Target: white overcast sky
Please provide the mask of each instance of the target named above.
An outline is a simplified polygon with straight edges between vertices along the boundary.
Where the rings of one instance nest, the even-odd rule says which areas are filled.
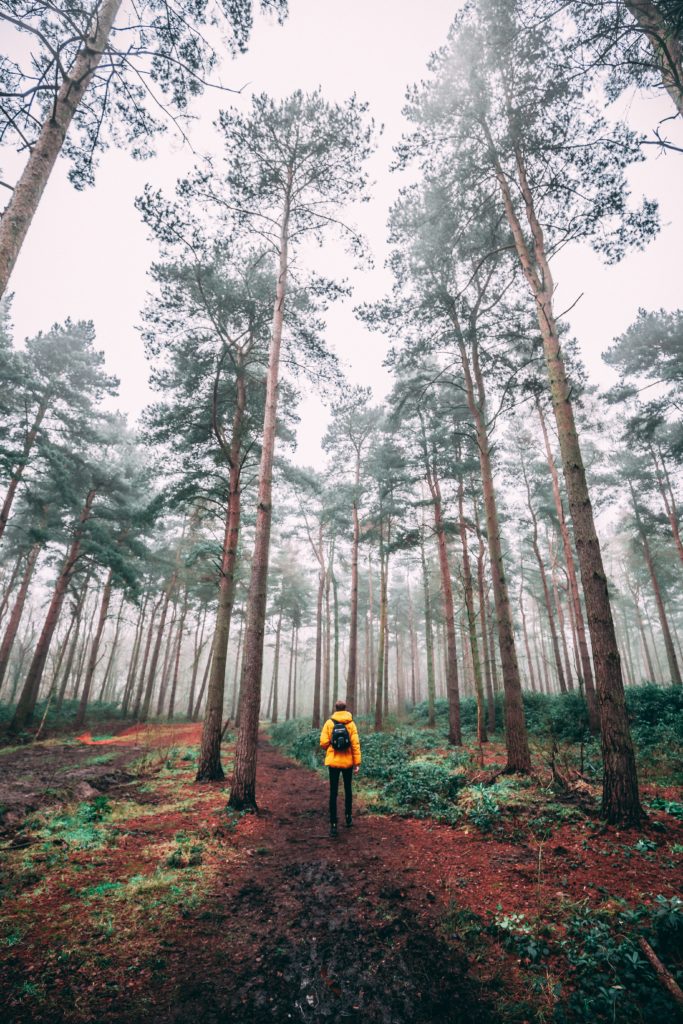
[[[342,99],[354,91],[370,104],[372,116],[386,128],[371,168],[374,184],[372,202],[362,208],[362,227],[374,252],[375,270],[358,274],[335,242],[322,255],[323,270],[349,277],[355,287],[354,300],[335,306],[329,316],[329,338],[344,361],[351,381],[372,385],[379,400],[387,389],[388,377],[382,365],[386,344],[381,336],[369,334],[352,315],[353,304],[381,297],[391,284],[384,263],[387,212],[399,185],[399,177],[388,172],[392,148],[405,128],[401,114],[406,86],[424,76],[428,55],[442,44],[458,3],[441,0],[349,0],[290,0],[290,15],[283,28],[259,18],[247,54],[224,65],[221,74],[222,82],[245,91],[229,101],[246,108],[251,90],[282,97],[297,88],[310,91],[320,85],[329,98]],[[147,270],[156,253],[132,204],[147,182],[167,190],[193,163],[192,153],[176,144],[163,143],[157,158],[139,164],[124,152],[110,151],[100,161],[95,188],[78,193],[67,183],[67,164],[61,161],[46,191],[9,287],[15,294],[12,315],[19,340],[68,317],[93,320],[109,369],[122,379],[118,406],[134,419],[151,396],[147,386],[147,367],[136,327],[148,287]],[[682,304],[683,154],[659,156],[654,151],[631,174],[634,190],[660,200],[663,228],[653,245],[608,269],[585,247],[566,252],[557,262],[558,308],[568,307],[581,295],[569,318],[593,380],[606,383],[610,378],[599,355],[632,322],[638,307],[675,309]],[[320,440],[328,414],[313,395],[302,402],[298,459],[305,463],[321,464]],[[645,131],[671,112],[664,97],[631,96],[624,101],[631,125]],[[193,107],[201,122],[192,135],[198,150],[213,144],[212,120],[218,107],[227,105],[228,99],[213,92]],[[2,157],[3,177],[18,172],[17,160],[8,154]],[[683,146],[683,131],[676,140]]]

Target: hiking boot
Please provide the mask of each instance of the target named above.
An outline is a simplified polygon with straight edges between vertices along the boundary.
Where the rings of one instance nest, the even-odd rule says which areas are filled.
[[[337,837],[338,833],[337,828],[337,824],[335,823],[331,823],[330,828],[330,837],[334,838]]]
[[[347,815],[345,819],[346,827],[351,829],[352,825],[352,817],[351,815]]]

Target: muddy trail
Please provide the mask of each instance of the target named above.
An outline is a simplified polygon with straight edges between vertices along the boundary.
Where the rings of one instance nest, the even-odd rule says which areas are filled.
[[[260,814],[251,824],[247,860],[241,869],[218,877],[211,917],[197,935],[177,945],[167,966],[176,983],[154,1007],[156,1019],[175,1022],[251,1022],[341,1020],[385,1024],[494,1021],[484,993],[483,980],[472,976],[465,955],[439,937],[434,893],[421,889],[401,820],[356,815],[351,830],[342,825],[337,840],[328,837],[325,810],[327,794],[322,780],[286,759],[262,740],[259,761]]]

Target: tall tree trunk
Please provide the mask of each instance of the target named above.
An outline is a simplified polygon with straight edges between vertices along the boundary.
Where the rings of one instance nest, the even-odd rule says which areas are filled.
[[[25,556],[25,551],[20,551],[14,562],[13,566],[6,584],[5,583],[6,574],[3,574],[3,587],[2,598],[0,601],[0,624],[2,623],[17,580],[18,579]]]
[[[374,642],[374,614],[373,591],[372,556],[368,552],[368,608],[369,618],[368,622],[369,636],[369,687],[368,714],[370,714],[374,707],[376,684],[376,672]]]
[[[571,664],[566,636],[565,621],[557,578],[557,559],[553,557],[551,552],[553,559],[551,566],[551,580],[553,591],[554,604],[556,615],[564,662],[564,672],[568,690],[572,691],[574,687],[571,669]]]
[[[657,608],[668,664],[670,679],[672,685],[680,686],[682,683],[681,674],[677,659],[667,615],[647,535],[639,515],[636,510],[636,519],[643,552],[649,574]],[[632,485],[630,487],[635,509],[635,496]]]
[[[201,656],[204,646],[204,636],[207,614],[207,605],[203,605],[203,612],[197,622],[197,627],[195,631],[192,671],[188,699],[188,704],[187,717],[193,719],[196,682]]]
[[[12,472],[8,489],[0,511],[0,539],[4,535],[18,487],[23,477],[23,474],[36,441],[40,427],[48,408],[49,400],[45,397],[39,405],[30,428],[26,432],[21,455]],[[0,219],[0,247],[2,246],[2,239],[8,207]],[[2,249],[0,248],[0,282],[2,273]]]
[[[312,727],[319,729],[321,725],[321,689],[323,646],[323,605],[325,576],[324,567],[320,566],[316,608],[315,668],[314,673],[313,707],[312,716]]]
[[[238,700],[240,672],[240,658],[242,651],[242,646],[244,627],[244,616],[240,620],[240,624],[233,676],[231,709],[230,718],[234,721],[236,717]]]
[[[60,710],[64,701],[67,687],[73,666],[79,642],[79,638],[83,612],[90,579],[89,575],[78,596],[67,635],[67,641],[71,629],[75,625],[76,629],[69,648],[67,660],[65,665],[59,690],[56,708]]]
[[[449,728],[448,739],[451,744],[460,745],[462,741],[460,718],[460,704],[454,607],[451,576],[442,507],[442,499],[439,480],[434,468],[427,466],[427,480],[432,498],[435,530],[436,534],[441,578],[442,601],[446,631],[446,680],[449,714]]]
[[[145,683],[147,676],[147,669],[155,628],[156,616],[165,599],[165,595],[163,592],[153,606],[145,644],[142,663],[135,693],[135,698],[133,710],[133,717],[137,720],[139,719],[145,688]]]
[[[28,591],[39,554],[43,543],[37,542],[31,548],[27,556],[25,569],[10,616],[0,649],[0,688],[2,686],[9,660],[23,612]]]
[[[229,805],[236,809],[256,810],[256,769],[264,637],[272,508],[272,471],[276,431],[280,353],[287,283],[289,220],[293,172],[289,167],[280,235],[279,266],[267,378],[265,411],[259,479],[255,534],[247,608],[244,663],[244,693],[240,709],[241,718],[235,753],[235,767]]]
[[[127,675],[122,701],[122,717],[127,717],[130,703],[133,692],[133,688],[142,641],[147,606],[149,599],[149,591],[146,591],[144,599],[138,617]]]
[[[57,624],[65,596],[76,566],[80,551],[85,525],[90,518],[96,493],[94,489],[87,494],[71,544],[56,584],[42,631],[9,729],[10,733],[17,733],[24,729],[30,722],[36,703],[51,641]]]
[[[414,618],[414,611],[412,597],[410,590],[410,586],[408,581],[409,634],[410,640],[411,687],[411,706],[414,710],[418,697],[417,690],[416,665],[417,661],[417,642]]]
[[[230,454],[229,496],[222,556],[219,587],[219,599],[213,646],[213,656],[196,781],[216,781],[225,778],[220,756],[229,635],[235,595],[235,572],[237,560],[241,513],[241,492],[240,487],[243,422],[247,399],[245,377],[240,371],[237,377],[237,401],[233,418]]]
[[[213,643],[210,648],[204,670],[202,681],[193,712],[193,722],[198,720],[203,706],[204,698],[213,661]]]
[[[656,478],[677,551],[680,559],[683,564],[683,542],[681,538],[676,501],[665,461],[660,450],[658,454],[651,446],[650,451],[655,466]]]
[[[530,684],[533,692],[537,692],[537,685],[532,661],[524,602],[524,589],[523,568],[521,574],[519,597],[519,605],[523,636],[528,667]]]
[[[176,583],[176,573],[174,572],[169,579],[164,592],[161,608],[161,615],[154,645],[143,698],[139,715],[139,721],[146,722],[149,716],[157,669],[165,627],[168,608]]]
[[[96,631],[92,641],[86,674],[80,702],[75,721],[76,728],[81,728],[85,722],[87,708],[95,672],[98,662],[99,648],[108,613],[112,590],[113,572],[110,568],[103,590]]]
[[[560,489],[559,476],[551,446],[546,422],[541,403],[537,400],[537,408],[543,435],[547,461],[551,476],[554,502],[559,524],[569,585],[569,600],[572,608],[579,646],[582,676],[584,684],[590,730],[595,734],[599,731],[599,716],[592,664],[587,641],[585,625],[578,584],[573,550]]]
[[[354,501],[352,506],[353,530],[351,553],[351,589],[350,612],[349,641],[349,652],[346,699],[347,706],[352,712],[356,711],[358,627],[358,564],[360,533],[360,529],[358,509],[358,492],[360,484],[360,454],[356,457]]]
[[[475,428],[479,452],[479,457],[496,612],[505,697],[505,725],[507,756],[506,771],[527,773],[532,768],[525,719],[521,684],[503,555],[486,417],[486,397],[483,376],[480,369],[478,342],[474,337],[470,341],[472,357],[471,362],[463,336],[459,332],[458,345],[464,374],[468,406]]]
[[[180,660],[188,606],[188,589],[186,585],[184,592],[183,602],[180,621],[177,633],[177,638],[172,681],[167,718],[170,722],[174,716],[179,672]]]
[[[603,765],[602,813],[609,823],[638,824],[644,817],[640,801],[635,755],[628,722],[620,661],[607,583],[571,400],[571,387],[567,377],[553,306],[555,287],[545,248],[543,232],[535,211],[533,195],[529,186],[522,154],[516,150],[518,180],[533,241],[533,259],[516,213],[508,180],[496,159],[494,168],[501,192],[504,207],[522,269],[535,303],[546,363],[579,562],[591,638],[600,716]],[[490,151],[496,152],[489,132]]]
[[[487,719],[488,731],[495,732],[496,728],[496,711],[491,663],[487,601],[486,596],[484,563],[486,551],[480,525],[478,500],[475,496],[473,502],[475,527],[478,543],[477,569],[478,583],[479,612],[484,660],[484,669],[487,699]]]
[[[99,702],[101,703],[109,700],[113,694],[115,687],[109,685],[119,640],[125,602],[125,598],[122,596],[117,616],[114,634],[111,648],[103,676],[101,688],[99,696]]]
[[[340,650],[339,617],[338,584],[335,573],[332,573],[333,605],[334,638],[333,651],[333,686],[332,705],[335,705],[339,697],[339,656]],[[357,691],[357,681],[354,685],[354,709],[357,702],[358,704]],[[350,706],[347,691],[347,706]],[[356,648],[357,646],[357,631],[356,633]]]
[[[542,588],[546,613],[549,626],[557,676],[561,693],[567,693],[567,686],[562,663],[558,637],[544,561],[542,557],[538,540],[538,520],[533,504],[526,465],[522,459],[522,469],[527,497],[527,504],[532,524],[532,548],[537,562]]]
[[[332,553],[328,562],[325,584],[325,618],[324,653],[322,703],[325,718],[332,711],[330,703],[331,679],[331,655],[332,639],[331,635],[332,629],[330,594],[331,585]]]
[[[297,716],[297,694],[298,672],[298,655],[299,633],[299,626],[297,626],[296,630],[294,660],[294,673],[292,699],[292,716],[295,720]]]
[[[464,509],[464,485],[461,477],[458,489],[459,523],[462,552],[462,563],[466,610],[475,694],[477,703],[477,738],[479,743],[488,742],[485,718],[484,693],[479,648],[472,576],[467,535],[467,525]]]
[[[374,731],[379,732],[383,729],[384,707],[384,691],[386,648],[387,604],[387,591],[388,559],[385,553],[383,539],[384,524],[381,524],[380,531],[380,609],[379,626],[375,708],[374,719]]]
[[[276,636],[274,654],[273,679],[273,696],[271,722],[274,724],[278,722],[278,690],[279,674],[280,652],[281,637],[282,617],[282,610],[280,609],[276,631]]]
[[[176,638],[175,632],[177,613],[177,600],[174,599],[172,612],[164,652],[164,656],[161,674],[161,680],[158,692],[155,717],[159,719],[162,715],[165,704],[167,690]]]
[[[29,159],[13,191],[11,200],[3,212],[0,222],[0,298],[4,295],[22,245],[54,166],[62,148],[69,126],[100,63],[122,0],[102,0],[93,23],[94,30],[80,48],[68,73],[65,77],[54,101],[49,108],[50,112],[43,124],[37,140],[31,148]]]
[[[290,652],[288,676],[287,694],[285,716],[285,721],[289,721],[291,717],[292,705],[292,688],[293,676],[294,654],[295,632],[295,625],[292,621],[292,631],[290,643]]]

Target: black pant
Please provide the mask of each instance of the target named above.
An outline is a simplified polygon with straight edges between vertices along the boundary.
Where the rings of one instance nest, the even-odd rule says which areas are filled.
[[[330,795],[329,806],[330,820],[331,824],[336,824],[337,820],[337,799],[340,773],[343,777],[345,798],[345,814],[348,819],[352,814],[352,781],[353,767],[345,768],[337,768],[332,766],[328,766],[330,785]]]

